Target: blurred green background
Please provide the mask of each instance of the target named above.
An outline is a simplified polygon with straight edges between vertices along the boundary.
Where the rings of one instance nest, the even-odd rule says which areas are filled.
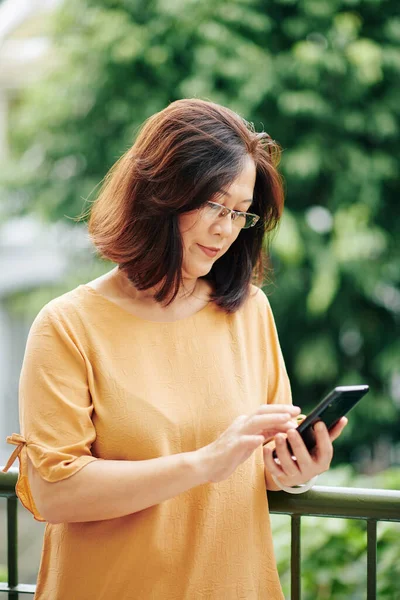
[[[23,90],[15,100],[9,117],[9,157],[2,171],[2,220],[20,212],[37,213],[43,219],[68,221],[67,217],[76,217],[112,164],[133,142],[137,129],[144,119],[179,97],[201,97],[225,104],[268,133],[283,146],[282,166],[287,193],[285,214],[272,246],[274,275],[268,288],[293,389],[293,398],[306,412],[333,385],[367,383],[372,387],[337,446],[336,460],[356,462],[361,470],[377,470],[398,461],[400,437],[400,212],[399,207],[400,19],[397,0],[208,1],[180,0],[72,0],[62,5],[56,16],[39,23],[51,41],[51,59],[44,78]],[[14,308],[36,312],[58,289],[12,299]],[[69,277],[63,288],[75,284]],[[81,284],[82,273],[75,275]]]
[[[198,97],[225,104],[271,135],[283,148],[281,166],[286,186],[286,208],[279,230],[273,239],[271,263],[274,272],[265,288],[272,304],[296,403],[306,412],[334,385],[368,383],[372,390],[352,414],[344,434],[336,443],[334,466],[347,465],[347,473],[371,475],[385,471],[392,473],[400,461],[400,235],[399,182],[400,142],[400,20],[398,0],[68,0],[54,13],[31,20],[19,36],[47,38],[50,47],[41,62],[42,75],[11,95],[7,120],[7,153],[3,156],[0,179],[0,226],[33,215],[45,228],[61,221],[74,230],[83,227],[72,222],[96,195],[97,186],[117,158],[131,145],[142,121],[177,98]],[[94,260],[93,252],[85,244],[68,254],[68,263],[59,281],[13,289],[3,301],[12,315],[30,321],[45,302],[109,269],[111,265]],[[390,477],[391,485],[399,486],[400,478]],[[345,591],[343,598],[360,597]]]

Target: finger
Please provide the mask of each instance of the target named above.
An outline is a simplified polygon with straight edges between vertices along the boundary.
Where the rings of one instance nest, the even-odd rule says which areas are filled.
[[[331,441],[333,441],[337,439],[341,434],[344,429],[348,423],[348,419],[346,417],[342,417],[338,422],[333,428],[329,430],[329,433]]]
[[[298,469],[302,472],[310,469],[313,465],[313,460],[303,440],[298,432],[294,429],[288,431],[287,436],[294,455],[296,457],[297,465]]]
[[[264,446],[263,451],[264,459],[264,463],[266,468],[269,472],[277,477],[279,477],[284,474],[282,469],[276,461],[273,456],[273,452],[274,448],[268,446]]]
[[[316,443],[316,447],[313,453],[316,462],[321,466],[328,469],[333,456],[333,448],[331,439],[327,428],[325,424],[321,420],[314,425],[314,431]]]
[[[245,414],[244,414],[237,416],[233,424],[237,424],[237,425],[245,423],[248,420],[249,416]]]
[[[300,414],[300,407],[289,404],[261,404],[258,408],[254,415],[261,414],[289,413],[292,416],[296,416]]]
[[[240,442],[246,446],[251,447],[257,448],[259,446],[263,444],[264,439],[262,435],[247,435],[241,437]]]
[[[244,423],[240,425],[241,433],[244,434],[254,434],[263,433],[264,437],[273,435],[278,432],[286,432],[288,429],[296,427],[296,422],[292,418],[291,414],[287,412],[288,413],[281,413],[265,415],[256,415],[251,417]]]
[[[280,463],[280,467],[286,476],[291,477],[296,476],[299,471],[298,465],[296,463],[293,459],[288,447],[286,438],[283,434],[279,434],[275,436],[276,448],[276,454],[278,459]]]

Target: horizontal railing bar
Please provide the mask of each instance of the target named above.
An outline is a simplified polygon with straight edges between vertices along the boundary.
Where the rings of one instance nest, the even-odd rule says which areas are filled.
[[[311,490],[303,494],[294,496],[285,492],[268,492],[269,512],[293,515],[331,517],[357,519],[375,519],[381,521],[400,521],[400,491],[363,488],[351,488],[316,486]]]
[[[18,472],[19,472],[17,467],[11,467],[7,473],[2,472],[3,467],[0,465],[0,497],[6,497],[15,496],[15,487],[17,480],[18,476]]]
[[[9,587],[7,583],[0,583],[0,593],[5,592],[12,592],[24,594],[34,594],[36,589],[36,585],[24,584],[20,584],[14,587]]]

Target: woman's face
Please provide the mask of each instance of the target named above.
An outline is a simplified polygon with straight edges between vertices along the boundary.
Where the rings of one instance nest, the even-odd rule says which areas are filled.
[[[241,231],[232,219],[230,214],[215,219],[202,217],[202,211],[195,210],[180,216],[179,225],[183,243],[183,279],[196,279],[209,273],[213,265],[228,249],[235,240]],[[245,162],[243,170],[231,184],[224,190],[224,194],[214,201],[229,208],[240,211],[248,211],[252,201],[256,176],[256,170],[254,162],[249,155]]]

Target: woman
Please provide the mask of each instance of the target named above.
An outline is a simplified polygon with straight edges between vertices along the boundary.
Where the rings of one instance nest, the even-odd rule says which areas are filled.
[[[332,442],[346,425],[344,418],[330,435],[322,423],[317,430],[317,449],[311,457],[294,429],[300,409],[291,405],[290,388],[269,303],[263,292],[251,283],[254,276],[262,277],[262,251],[265,234],[277,225],[283,206],[282,186],[276,167],[279,149],[265,133],[257,135],[245,121],[227,108],[199,100],[179,100],[147,121],[132,148],[114,165],[92,210],[88,228],[99,254],[117,264],[109,273],[50,302],[37,316],[29,335],[20,383],[21,435],[14,434],[8,441],[18,446],[8,464],[20,454],[19,498],[38,520],[47,520],[36,600],[244,600],[279,599],[283,598],[273,553],[266,491],[301,485],[328,468],[332,457]],[[297,460],[287,452],[285,436],[289,438]],[[271,448],[276,442],[278,461],[273,461]]]

